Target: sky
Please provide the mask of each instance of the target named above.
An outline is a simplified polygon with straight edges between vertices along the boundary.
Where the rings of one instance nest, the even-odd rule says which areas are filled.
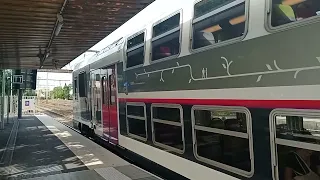
[[[42,72],[38,72],[37,75],[37,85],[36,89],[38,90],[43,89],[48,89],[52,90],[54,87],[67,85],[72,84],[72,73],[52,73]],[[47,78],[48,76],[48,80],[47,82]]]

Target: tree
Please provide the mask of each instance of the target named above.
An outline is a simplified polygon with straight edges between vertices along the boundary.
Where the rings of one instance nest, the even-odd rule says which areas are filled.
[[[70,85],[66,85],[66,83],[64,87],[58,86],[60,87],[55,87],[52,92],[54,98],[57,99],[70,99],[70,95],[71,87]]]
[[[66,83],[64,87],[63,86],[64,99],[70,99],[70,86],[68,85],[67,87]]]
[[[64,96],[63,89],[60,85],[59,87],[55,87],[52,92],[54,99],[64,99]]]

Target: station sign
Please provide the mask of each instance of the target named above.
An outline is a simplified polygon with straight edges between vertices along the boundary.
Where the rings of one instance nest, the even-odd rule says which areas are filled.
[[[21,69],[16,69],[18,70],[13,70],[13,88],[16,89],[31,89],[35,90],[36,88],[37,74],[37,70]]]

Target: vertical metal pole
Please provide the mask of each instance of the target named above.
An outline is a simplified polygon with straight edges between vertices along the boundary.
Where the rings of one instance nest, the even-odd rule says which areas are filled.
[[[12,107],[12,102],[11,104],[12,98],[12,76],[13,78],[12,74],[12,70],[11,69],[10,84],[10,97],[8,93],[8,95],[7,98],[8,96],[7,101],[7,123],[9,123],[9,114],[10,114],[12,110],[11,111]]]
[[[1,93],[2,91],[1,96],[1,129],[4,129],[4,106],[5,102],[4,104],[5,90],[5,71],[6,70],[2,69],[2,84]]]
[[[18,119],[21,119],[22,117],[22,96],[23,94],[22,89],[19,89],[18,92]]]
[[[11,84],[10,85],[11,89],[10,87],[10,114],[14,113],[13,112],[13,108],[14,110],[13,105],[13,70],[11,70],[11,74],[10,81]]]
[[[46,89],[46,103],[48,103],[49,87],[48,86],[48,73],[47,71],[46,85],[47,86]]]
[[[9,95],[7,95],[7,121],[6,122],[8,125],[9,121],[9,114],[11,106],[10,105],[10,100],[11,100]]]

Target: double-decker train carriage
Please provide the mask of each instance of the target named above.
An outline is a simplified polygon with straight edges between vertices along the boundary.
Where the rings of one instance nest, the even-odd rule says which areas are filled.
[[[319,48],[320,37],[318,33],[320,29],[320,1],[314,0],[203,0],[194,2],[193,0],[177,0],[174,7],[164,1],[163,7],[152,11],[149,17],[141,13],[136,16],[135,32],[128,32],[74,71],[74,123],[83,133],[97,136],[140,157],[141,161],[146,160],[172,173],[175,179],[182,178],[199,180],[214,179],[223,180],[227,179],[284,180],[303,178],[309,180],[320,179],[320,146],[319,142],[320,128],[320,53]],[[152,22],[145,24],[151,18]]]

